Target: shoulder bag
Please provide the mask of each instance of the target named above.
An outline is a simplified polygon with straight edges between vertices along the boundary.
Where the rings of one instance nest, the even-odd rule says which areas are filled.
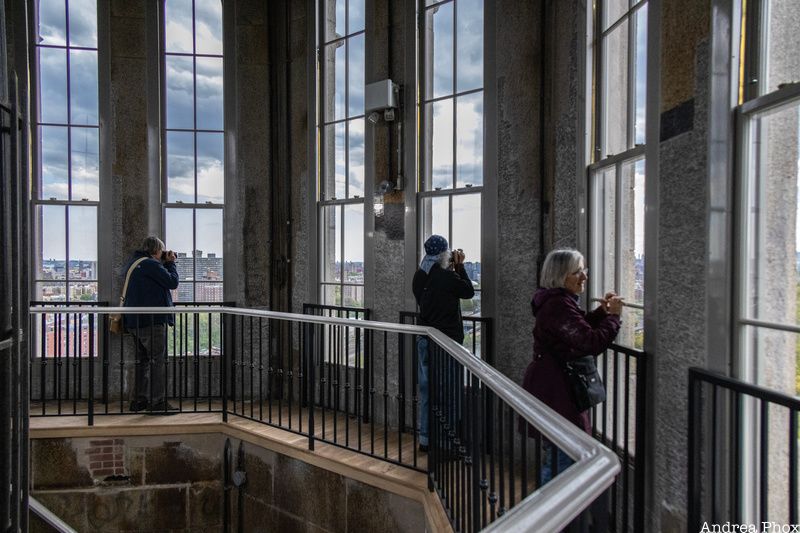
[[[111,333],[116,334],[124,333],[123,316],[118,313],[110,315],[109,320],[109,329]],[[148,257],[142,257],[134,262],[127,271],[126,277],[119,303],[119,307],[124,307],[127,290],[131,275],[134,269],[143,261]]]
[[[605,401],[606,399],[606,390],[598,371],[594,356],[588,355],[565,363],[558,357],[568,381],[572,398],[579,412],[589,409]]]

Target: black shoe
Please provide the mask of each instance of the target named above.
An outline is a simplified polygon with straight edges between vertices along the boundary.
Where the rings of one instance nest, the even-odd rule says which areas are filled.
[[[134,400],[130,402],[129,409],[130,411],[135,412],[143,411],[148,409],[148,400]]]
[[[420,444],[419,444],[418,448],[419,452],[426,453],[428,452],[429,447],[428,445]]]
[[[177,414],[179,408],[172,405],[165,400],[163,400],[152,405],[148,409],[149,413],[155,415],[170,415]]]

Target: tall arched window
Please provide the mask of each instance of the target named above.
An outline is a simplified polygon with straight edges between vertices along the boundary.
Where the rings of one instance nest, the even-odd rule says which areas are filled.
[[[98,289],[98,214],[100,182],[99,157],[98,50],[96,0],[41,0],[36,3],[35,69],[36,88],[34,142],[35,165],[33,191],[34,241],[32,246],[34,255],[34,283],[35,299],[51,301],[96,301]]]
[[[165,245],[178,254],[177,266],[181,282],[175,296],[178,301],[214,302],[223,300],[223,269],[224,149],[223,93],[223,21],[221,0],[164,0],[162,22],[162,125],[162,162]]]
[[[484,13],[484,0],[450,0],[439,2],[423,0],[420,7],[424,14],[421,32],[421,93],[420,110],[421,132],[419,201],[420,235],[422,242],[433,233],[445,236],[453,248],[463,249],[466,255],[465,268],[476,286],[475,298],[461,301],[464,314],[480,315],[481,306],[481,209],[483,185],[484,91],[483,39]]]

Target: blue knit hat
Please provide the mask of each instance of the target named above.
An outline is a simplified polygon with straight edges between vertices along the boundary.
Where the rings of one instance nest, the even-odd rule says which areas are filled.
[[[439,255],[448,250],[448,240],[439,235],[432,235],[424,242],[424,247],[426,254],[423,258],[420,264],[420,268],[427,273],[429,273],[431,268],[437,261]]]
[[[424,248],[427,255],[438,255],[448,249],[448,243],[447,239],[439,235],[434,234],[425,241]]]

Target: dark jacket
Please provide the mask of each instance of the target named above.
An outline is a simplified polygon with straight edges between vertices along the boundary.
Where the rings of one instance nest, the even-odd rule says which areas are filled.
[[[573,402],[566,376],[557,358],[565,362],[589,355],[597,355],[607,349],[616,337],[620,327],[619,315],[608,314],[602,306],[587,314],[579,306],[577,297],[565,289],[552,289],[538,289],[531,302],[532,312],[535,317],[534,336],[534,356],[525,373],[523,387],[558,413],[589,433],[591,429],[588,411],[579,412]]]
[[[434,327],[459,343],[463,343],[464,335],[460,303],[460,299],[469,299],[473,297],[475,292],[471,281],[463,266],[459,265],[455,271],[443,269],[435,263],[427,275],[421,268],[416,271],[412,283],[412,289],[420,310],[420,325]]]
[[[173,307],[171,290],[177,289],[179,281],[177,270],[174,262],[163,263],[150,257],[144,251],[136,251],[124,270],[126,275],[132,263],[140,258],[149,257],[138,265],[131,274],[124,305],[128,307]],[[151,324],[165,324],[174,325],[174,315],[170,314],[160,315],[125,315],[124,321],[126,328],[133,328],[147,326]]]

